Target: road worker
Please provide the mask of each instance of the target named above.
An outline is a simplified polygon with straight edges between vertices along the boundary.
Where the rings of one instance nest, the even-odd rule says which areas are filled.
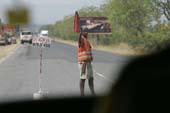
[[[90,90],[93,96],[95,96],[94,88],[93,77],[93,70],[91,62],[93,61],[92,50],[91,44],[90,43],[87,38],[88,34],[89,33],[81,33],[79,37],[78,46],[78,61],[80,72],[80,95],[83,96],[84,96],[84,90],[85,84],[85,80],[88,79],[88,82]]]

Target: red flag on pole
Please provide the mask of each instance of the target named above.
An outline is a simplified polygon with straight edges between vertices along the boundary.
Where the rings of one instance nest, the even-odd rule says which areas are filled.
[[[79,33],[80,31],[80,20],[78,12],[76,10],[74,20],[74,31],[75,33]]]

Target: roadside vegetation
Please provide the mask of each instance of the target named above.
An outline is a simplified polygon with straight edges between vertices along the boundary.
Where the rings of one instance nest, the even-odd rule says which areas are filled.
[[[170,39],[170,4],[170,0],[108,0],[99,7],[89,6],[91,7],[85,7],[79,10],[78,11],[80,16],[104,16],[108,17],[110,24],[111,22],[112,28],[112,34],[101,35],[100,34],[98,38],[95,38],[98,36],[94,35],[90,35],[90,39],[93,43],[94,46],[98,45],[101,46],[108,46],[112,47],[112,46],[125,44],[137,51],[141,51],[144,53],[150,53],[152,52],[161,50],[169,45]],[[49,31],[49,35],[52,37],[58,37],[65,40],[70,40],[77,41],[78,37],[78,34],[74,33],[73,30],[74,14],[72,15],[65,16],[63,20],[58,21],[53,25],[45,25],[40,29],[48,29]]]

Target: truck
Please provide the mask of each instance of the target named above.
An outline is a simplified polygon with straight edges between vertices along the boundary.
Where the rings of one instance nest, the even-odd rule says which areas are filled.
[[[27,43],[32,44],[33,34],[30,30],[24,30],[20,32],[21,45],[22,44]]]

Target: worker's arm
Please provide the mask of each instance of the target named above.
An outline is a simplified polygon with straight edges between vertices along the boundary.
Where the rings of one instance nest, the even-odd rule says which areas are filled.
[[[86,70],[87,62],[84,62],[82,66],[82,73],[85,74],[86,72]]]
[[[93,61],[93,54],[91,52],[92,58],[91,56],[91,61]],[[90,43],[90,47],[92,51],[92,47]]]

